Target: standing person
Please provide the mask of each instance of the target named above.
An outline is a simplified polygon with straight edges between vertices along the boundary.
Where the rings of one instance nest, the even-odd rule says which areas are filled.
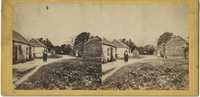
[[[47,56],[48,58],[47,51],[47,50],[45,50],[45,63],[47,60]]]
[[[128,56],[129,58],[128,52],[126,49],[126,62],[128,62]]]
[[[45,62],[45,49],[43,52],[43,62]]]
[[[128,62],[128,53],[127,49],[124,53],[124,61],[127,62]]]
[[[124,52],[124,62],[126,62],[126,52]]]

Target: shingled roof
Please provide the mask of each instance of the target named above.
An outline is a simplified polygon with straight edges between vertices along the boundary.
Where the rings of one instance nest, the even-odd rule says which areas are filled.
[[[102,41],[102,42],[104,45],[108,45],[111,46],[116,47],[113,43],[109,41],[104,38]]]
[[[85,44],[90,43],[92,41],[97,41],[95,40],[102,41],[102,44],[110,46],[116,47],[113,43],[109,41],[104,38],[103,39],[97,36],[95,37],[93,37],[88,40]]]
[[[129,48],[127,45],[122,42],[117,40],[113,40],[112,43],[118,48]]]
[[[37,47],[47,47],[45,45],[38,40],[36,39],[31,39],[30,42],[32,46]]]
[[[18,42],[30,45],[29,41],[25,38],[19,33],[13,30],[12,33],[13,31],[12,37],[13,35],[13,40],[14,42]]]

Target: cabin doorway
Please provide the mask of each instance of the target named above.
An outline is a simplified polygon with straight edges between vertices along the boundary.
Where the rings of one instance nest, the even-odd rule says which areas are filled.
[[[111,46],[111,54],[110,52],[111,56],[111,61],[113,61],[114,60],[113,55],[113,48]]]
[[[32,50],[30,46],[29,49],[29,60],[32,60],[33,58],[32,54]]]

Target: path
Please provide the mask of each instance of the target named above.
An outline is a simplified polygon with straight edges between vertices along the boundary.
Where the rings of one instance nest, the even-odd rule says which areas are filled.
[[[13,69],[17,69],[21,71],[27,70],[34,67],[35,65],[35,68],[27,74],[25,75],[14,83],[15,85],[16,86],[17,86],[24,82],[25,81],[31,76],[40,68],[45,65],[47,65],[51,63],[65,59],[73,59],[76,57],[65,55],[64,55],[60,58],[52,59],[48,59],[48,61],[46,62],[40,61],[36,59],[36,60],[32,62],[22,63],[24,64],[13,65]],[[31,66],[28,65],[33,65]],[[40,60],[42,60],[41,58]]]
[[[156,56],[152,56],[148,55],[150,56],[143,56],[145,57],[138,59],[136,59],[132,58],[134,59],[129,59],[129,61],[128,62],[124,62],[124,60],[116,60],[116,61],[104,64],[102,64],[102,72],[107,72],[105,71],[111,70],[111,71],[107,73],[102,76],[102,80],[103,82],[109,77],[112,75],[121,68],[128,65],[139,62],[141,62],[148,59],[153,59],[158,58]]]
[[[45,62],[41,59],[35,59],[31,61],[28,61],[24,63],[20,63],[12,65],[12,68],[20,72],[24,72],[39,65],[44,64],[52,63],[53,62],[61,59],[62,58],[71,57],[69,56],[64,55],[60,58],[48,58],[47,62]]]

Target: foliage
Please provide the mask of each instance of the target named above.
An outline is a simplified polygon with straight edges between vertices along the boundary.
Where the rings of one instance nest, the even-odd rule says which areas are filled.
[[[50,50],[54,49],[54,45],[52,43],[48,38],[44,39],[42,38],[37,39],[42,43],[47,46],[48,51],[52,51]]]
[[[111,90],[132,90],[130,89],[137,90],[187,90],[189,85],[189,82],[188,77],[189,79],[188,72],[188,64],[184,63],[184,60],[177,59],[174,59],[170,60],[165,60],[165,63],[163,64],[162,60],[151,60],[147,63],[148,62],[145,62],[133,64],[123,67],[120,69],[110,77],[105,80],[102,86],[102,89]]]
[[[75,39],[75,41],[74,45],[78,45],[79,43],[86,42],[89,38],[90,37],[90,33],[88,32],[84,32],[80,33]]]
[[[157,44],[159,47],[161,44],[165,44],[166,43],[170,40],[173,35],[174,34],[170,32],[166,32],[162,34],[159,38]]]
[[[140,46],[141,47],[137,47],[137,48],[139,52],[139,54],[145,54],[144,47]]]
[[[76,36],[75,41],[73,47],[74,51],[76,49],[78,49],[80,54],[84,51],[83,50],[84,44],[87,40],[88,41],[89,38],[91,37],[89,32],[84,32],[80,33],[80,34]],[[74,52],[73,51],[73,53],[74,53]],[[80,55],[80,56],[81,56],[82,55]]]
[[[70,54],[72,51],[72,47],[69,43],[68,45],[64,44],[60,46],[62,47],[61,48],[64,54]]]
[[[62,52],[62,50],[60,46],[55,46],[54,49],[57,54],[61,54]]]
[[[149,45],[148,43],[148,45],[137,47],[137,48],[139,52],[139,54],[147,55],[151,55],[154,54],[155,48],[153,45]]]
[[[67,44],[63,44],[60,46],[55,46],[54,48],[57,54],[68,54],[68,55],[72,53],[72,46],[69,44],[65,45]]]
[[[133,51],[136,47],[135,43],[131,40],[132,39],[127,40],[124,38],[123,37],[122,42],[128,46],[131,50],[132,53]]]
[[[145,45],[144,48],[144,52],[145,50],[146,54],[151,55],[154,53],[155,49],[153,45]]]

